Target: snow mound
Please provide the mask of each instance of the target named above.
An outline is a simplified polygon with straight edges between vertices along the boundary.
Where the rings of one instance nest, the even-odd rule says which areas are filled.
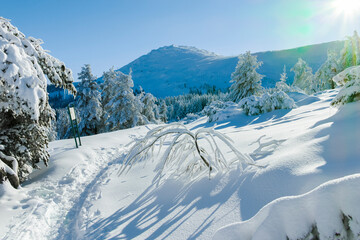
[[[250,239],[254,240],[291,239],[351,239],[358,237],[360,233],[360,210],[357,205],[360,200],[360,194],[359,190],[360,182],[360,173],[342,178],[330,181],[321,185],[313,190],[305,194],[297,196],[283,197],[276,200],[263,207],[254,217],[247,221],[230,225],[220,229],[215,235],[213,239]]]
[[[331,103],[333,105],[343,105],[343,104],[360,100],[360,66],[354,66],[346,69],[335,76],[333,77],[333,81],[339,86],[343,86],[339,93],[333,100]]]

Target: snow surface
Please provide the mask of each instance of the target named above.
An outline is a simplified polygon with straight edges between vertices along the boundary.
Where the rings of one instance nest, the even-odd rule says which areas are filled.
[[[360,135],[360,102],[347,104],[338,109],[330,107],[330,103],[339,90],[329,90],[310,97],[299,94],[292,96],[298,108],[288,110],[282,109],[256,116],[247,116],[239,110],[237,115],[221,118],[221,121],[208,123],[206,116],[186,125],[193,130],[204,127],[213,127],[233,139],[238,150],[251,156],[260,167],[248,167],[242,175],[238,169],[212,176],[202,176],[195,180],[190,181],[185,177],[166,180],[157,188],[151,183],[155,174],[156,159],[135,165],[126,175],[117,176],[125,153],[129,148],[128,143],[134,138],[145,135],[147,131],[156,126],[150,125],[82,138],[83,146],[78,149],[74,148],[73,140],[62,140],[49,143],[49,150],[51,157],[49,167],[33,173],[32,179],[25,183],[20,190],[12,190],[7,184],[0,187],[0,214],[8,220],[0,222],[0,239],[211,239],[220,228],[227,226],[226,230],[220,230],[216,236],[225,239],[226,234],[244,232],[244,239],[258,230],[269,233],[266,228],[258,228],[262,222],[276,219],[282,227],[273,234],[296,234],[292,221],[287,221],[291,216],[280,214],[289,209],[296,209],[306,204],[300,199],[318,200],[313,207],[316,211],[304,211],[297,219],[307,219],[309,222],[301,222],[304,231],[313,218],[322,217],[326,228],[331,228],[333,221],[318,207],[326,197],[332,203],[328,206],[344,206],[348,212],[358,211],[359,194],[358,183],[354,188],[354,193],[349,187],[352,181],[359,182],[359,176],[355,175],[328,183],[326,182],[358,173],[360,169],[358,139]],[[249,228],[238,227],[248,223],[238,223],[247,220],[253,223]],[[309,216],[310,213],[325,214],[322,216]],[[339,194],[340,190],[344,197],[330,198]],[[324,183],[327,183],[310,193],[305,194]],[[268,212],[277,212],[274,219]],[[286,197],[304,194],[298,197]],[[320,194],[318,189],[325,194]],[[299,209],[292,212],[298,213]]]

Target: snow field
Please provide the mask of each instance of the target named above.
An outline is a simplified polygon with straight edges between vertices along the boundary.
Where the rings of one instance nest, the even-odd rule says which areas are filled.
[[[155,127],[150,125],[83,138],[83,146],[75,150],[73,140],[53,141],[48,148],[51,156],[50,166],[34,173],[19,192],[11,190],[5,184],[1,190],[0,202],[2,206],[0,213],[13,218],[8,223],[0,223],[0,239],[7,239],[211,239],[220,227],[215,239],[241,235],[241,239],[272,236],[277,240],[285,236],[299,238],[310,231],[314,223],[320,224],[317,229],[327,237],[337,231],[343,235],[342,225],[333,216],[341,216],[341,212],[354,218],[351,229],[357,229],[358,225],[355,220],[359,215],[356,211],[359,197],[356,191],[360,177],[356,175],[360,170],[358,140],[360,133],[360,103],[347,104],[339,109],[330,107],[330,103],[339,90],[331,90],[309,97],[302,95],[293,96],[298,108],[287,110],[283,109],[256,116],[247,116],[240,112],[229,115],[225,110],[219,121],[208,123],[206,116],[186,125],[192,132],[199,128],[212,127],[233,139],[235,147],[241,152],[252,156],[258,166],[247,167],[242,175],[236,167],[229,171],[211,175],[204,174],[195,179],[191,179],[185,175],[165,180],[157,189],[152,181],[156,173],[157,158],[136,165],[125,175],[118,176],[121,161],[128,148],[127,144],[134,138],[145,135],[148,129]],[[233,157],[226,150],[225,157]]]

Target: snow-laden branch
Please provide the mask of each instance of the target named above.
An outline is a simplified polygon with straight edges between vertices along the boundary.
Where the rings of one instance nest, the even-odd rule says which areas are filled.
[[[1,159],[0,165],[0,169],[3,169],[5,172],[11,184],[14,188],[18,188],[19,184],[19,179],[17,174],[18,172],[18,161],[13,157],[5,155],[1,150],[3,150],[6,148],[2,145],[0,145],[0,161]],[[8,166],[7,163],[11,164],[11,167]]]
[[[198,175],[203,172],[209,171],[209,175],[213,171],[217,172],[229,169],[231,165],[236,163],[242,171],[245,165],[254,165],[254,161],[250,156],[243,154],[234,147],[230,138],[223,134],[213,129],[200,129],[193,133],[183,125],[179,123],[174,123],[163,126],[156,127],[148,132],[145,137],[136,140],[123,162],[123,164],[119,171],[119,175],[130,170],[133,165],[137,163],[159,155],[161,149],[165,144],[168,145],[163,153],[156,170],[157,174],[153,180],[159,184],[162,178],[172,175],[180,175],[184,173],[188,173],[193,176]],[[228,155],[225,156],[223,147],[228,149],[236,156],[231,160]],[[155,148],[158,148],[158,154],[154,154]]]

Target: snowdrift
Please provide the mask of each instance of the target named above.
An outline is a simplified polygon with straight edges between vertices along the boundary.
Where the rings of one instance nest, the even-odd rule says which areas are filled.
[[[219,230],[212,239],[217,240],[228,239],[255,240],[302,239],[357,239],[360,235],[360,209],[357,207],[360,199],[360,174],[356,174],[350,176],[330,181],[305,194],[297,196],[280,198],[270,203],[260,210],[254,217],[247,221],[230,225]]]

